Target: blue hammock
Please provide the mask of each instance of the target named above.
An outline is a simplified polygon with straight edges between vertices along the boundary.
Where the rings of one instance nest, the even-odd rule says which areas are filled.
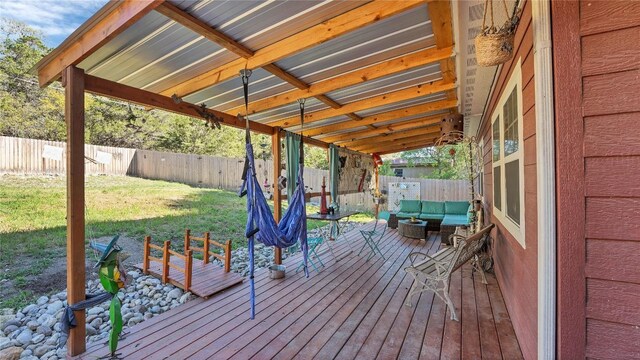
[[[246,143],[246,154],[245,167],[242,179],[243,183],[239,191],[240,196],[247,195],[247,212],[248,216],[245,233],[248,240],[250,280],[250,299],[251,307],[250,316],[253,320],[255,316],[254,256],[254,244],[256,240],[267,246],[274,246],[280,248],[286,248],[300,242],[303,255],[305,276],[309,276],[307,264],[308,254],[306,215],[304,184],[303,178],[304,158],[303,141],[301,136],[299,168],[297,179],[297,186],[289,200],[289,206],[278,225],[275,221],[256,175],[254,154],[250,135],[249,120],[245,117],[246,131],[245,139]],[[244,92],[245,114],[248,114],[248,80],[251,74],[250,70],[240,70]],[[304,100],[299,100],[301,112],[301,123],[304,119]],[[243,120],[239,115],[239,120]]]
[[[247,200],[247,211],[248,217],[245,234],[248,239],[250,282],[251,320],[255,317],[254,257],[254,244],[256,240],[267,246],[275,246],[281,248],[290,247],[300,241],[303,255],[305,275],[309,276],[307,265],[308,254],[305,197],[303,177],[303,162],[299,163],[298,182],[288,208],[278,225],[274,219],[271,210],[263,193],[256,175],[253,147],[249,140],[246,145],[246,159],[248,163],[247,172],[240,191],[242,195],[246,190]]]

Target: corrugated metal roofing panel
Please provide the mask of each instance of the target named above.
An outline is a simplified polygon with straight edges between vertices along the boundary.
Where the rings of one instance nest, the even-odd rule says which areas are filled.
[[[177,1],[171,0],[175,5],[185,10],[199,19],[229,36],[250,49],[255,50],[262,48],[331,18],[360,6],[368,1],[353,1],[349,0],[333,1],[308,0],[302,1],[240,1],[236,0],[218,1],[203,1],[183,0]]]
[[[427,83],[441,79],[442,77],[439,64],[432,64],[400,73],[369,81],[349,87],[341,89],[328,93],[327,95],[341,104],[344,104],[363,99],[399,90],[413,86]]]
[[[411,10],[362,28],[280,61],[277,64],[297,77],[307,82],[311,83],[383,61],[404,54],[431,47],[435,45],[430,22],[428,18],[426,6],[421,6]]]
[[[358,112],[356,114],[362,117],[365,117],[373,115],[384,112],[395,110],[436,101],[443,100],[446,98],[446,95],[442,93],[433,94],[413,99],[403,101],[383,106],[373,108]]]
[[[194,103],[206,103],[208,107],[223,111],[230,108],[243,105],[244,103],[242,82],[239,75],[234,78],[185,97],[185,100]],[[293,89],[293,86],[276,77],[265,70],[260,68],[252,71],[252,75],[249,79],[249,90],[250,94],[249,101],[253,101],[259,98],[271,96]]]

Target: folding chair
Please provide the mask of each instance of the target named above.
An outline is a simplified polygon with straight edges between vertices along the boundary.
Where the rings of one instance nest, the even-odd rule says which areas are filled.
[[[323,237],[314,237],[312,238],[307,238],[307,243],[309,248],[308,255],[308,261],[316,272],[320,272],[318,268],[315,261],[313,259],[314,256],[321,267],[325,266],[316,251],[318,246],[323,243]],[[304,265],[304,259],[299,265],[296,270],[297,273]]]
[[[379,213],[374,226],[373,230],[359,230],[364,237],[365,243],[358,254],[359,256],[367,245],[370,247],[371,251],[367,258],[367,261],[373,257],[377,252],[385,261],[385,258],[378,246],[379,242],[383,237],[385,233],[387,228],[387,224],[390,217],[390,213],[385,211]],[[384,220],[384,224],[380,224],[380,220]]]

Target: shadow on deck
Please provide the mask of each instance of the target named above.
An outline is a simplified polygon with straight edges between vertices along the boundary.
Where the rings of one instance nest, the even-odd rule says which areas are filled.
[[[372,359],[464,358],[511,359],[523,358],[499,288],[493,275],[487,274],[488,285],[484,285],[468,264],[454,274],[451,283],[451,296],[460,316],[460,322],[451,321],[444,303],[428,291],[413,298],[413,308],[404,305],[412,280],[402,269],[409,264],[407,256],[412,251],[435,253],[440,247],[439,233],[432,233],[428,241],[401,238],[396,230],[389,230],[380,246],[386,260],[377,256],[367,262],[366,256],[356,256],[364,241],[357,230],[347,234],[348,241],[337,241],[334,250],[339,259],[353,248],[354,252],[337,263],[328,252],[320,256],[326,265],[320,273],[312,272],[309,279],[294,271],[301,260],[299,254],[285,260],[288,271],[286,279],[270,280],[266,270],[256,273],[256,319],[249,320],[248,283],[244,283],[205,299],[198,299],[132,327],[128,336],[120,342],[119,354],[125,359],[250,359],[310,359],[353,358]],[[79,358],[94,359],[108,354],[107,344],[96,344]]]

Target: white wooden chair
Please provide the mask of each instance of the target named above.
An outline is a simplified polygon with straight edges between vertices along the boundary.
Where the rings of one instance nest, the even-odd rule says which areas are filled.
[[[454,306],[449,295],[449,286],[451,275],[454,272],[471,259],[475,257],[482,248],[490,231],[495,225],[491,224],[478,232],[466,238],[459,235],[451,235],[450,239],[456,238],[458,244],[457,247],[448,247],[440,250],[433,255],[417,252],[408,255],[412,265],[403,269],[415,279],[408,295],[406,305],[411,306],[412,296],[420,293],[424,291],[433,291],[438,297],[444,301],[451,311],[451,320],[459,321]],[[487,284],[484,271],[476,260],[473,265],[475,270],[480,271],[483,283]]]

